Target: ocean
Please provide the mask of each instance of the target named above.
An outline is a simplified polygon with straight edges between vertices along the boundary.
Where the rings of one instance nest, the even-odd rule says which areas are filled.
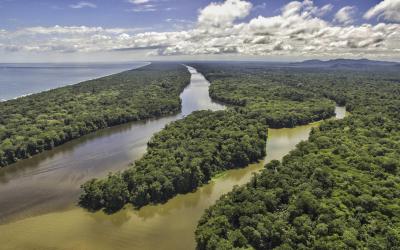
[[[19,97],[41,92],[47,90],[81,82],[87,80],[93,79],[127,70],[134,69],[149,64],[145,62],[132,62],[128,63],[115,63],[111,64],[101,63],[70,63],[66,64],[54,63],[49,64],[39,63],[0,63],[0,101],[10,100]]]

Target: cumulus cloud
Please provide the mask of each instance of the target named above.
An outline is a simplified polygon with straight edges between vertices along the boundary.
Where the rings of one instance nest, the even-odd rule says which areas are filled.
[[[374,17],[382,18],[387,21],[398,22],[400,22],[400,0],[384,0],[370,9],[365,13],[363,17],[366,19],[370,19]]]
[[[334,19],[334,21],[346,25],[348,25],[354,22],[354,16],[356,12],[356,7],[352,6],[346,6],[342,8],[335,14]]]
[[[222,3],[215,3],[213,2],[209,5],[200,11],[199,15],[198,20],[199,25],[213,26],[218,27],[231,26],[235,20],[246,17],[250,12],[252,5],[250,2],[239,0],[227,0]]]
[[[199,16],[197,22],[186,26],[178,31],[168,32],[154,32],[131,29],[108,29],[100,27],[74,26],[32,27],[14,31],[0,31],[0,49],[11,51],[53,51],[64,53],[110,51],[147,50],[149,56],[227,54],[233,54],[255,56],[325,57],[359,57],[378,56],[382,58],[387,57],[400,56],[400,24],[388,23],[353,25],[341,25],[350,23],[347,18],[331,22],[325,20],[320,17],[332,10],[332,5],[317,6],[310,0],[291,2],[281,8],[279,13],[274,16],[259,16],[246,21],[242,21],[250,12],[253,7],[250,2],[242,0],[227,0],[223,2],[214,2],[199,11]],[[165,22],[178,23],[180,19],[167,19]]]
[[[80,2],[79,2],[75,4],[70,5],[70,8],[78,9],[85,8],[96,8],[97,6],[96,4],[89,2],[82,1]]]

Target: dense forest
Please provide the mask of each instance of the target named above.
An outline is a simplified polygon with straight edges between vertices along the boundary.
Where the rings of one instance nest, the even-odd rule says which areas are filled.
[[[130,168],[121,173],[111,174],[105,179],[98,180],[94,179],[84,184],[82,188],[84,192],[80,198],[80,205],[94,211],[103,208],[108,212],[113,212],[123,207],[127,203],[132,203],[136,208],[151,203],[159,203],[164,202],[177,194],[190,192],[208,181],[219,172],[229,169],[242,167],[263,157],[265,153],[267,130],[267,126],[256,119],[251,118],[237,112],[231,111],[197,111],[182,119],[167,125],[164,130],[154,135],[148,143],[147,153]]]
[[[83,207],[93,210],[104,208],[108,211],[114,211],[119,209],[127,203],[132,203],[136,208],[147,204],[164,202],[179,193],[187,193],[208,182],[216,173],[232,168],[243,167],[252,162],[262,159],[265,153],[266,126],[283,128],[304,124],[334,116],[335,103],[324,96],[304,88],[292,89],[292,84],[282,81],[265,81],[265,76],[261,74],[249,74],[236,70],[233,77],[229,78],[223,70],[224,65],[204,65],[195,64],[206,77],[210,75],[208,70],[222,72],[220,76],[211,79],[210,95],[215,100],[233,105],[227,111],[211,112],[197,112],[179,121],[173,123],[157,134],[153,138],[148,144],[148,153],[128,170],[122,173],[112,174],[106,179],[89,181],[82,186],[83,192],[79,202]]]
[[[263,157],[265,153],[266,127],[290,127],[330,117],[334,112],[335,103],[346,106],[351,115],[343,120],[328,120],[311,132],[309,141],[300,143],[296,149],[283,158],[282,162],[272,161],[245,186],[237,187],[207,210],[199,222],[196,232],[197,249],[400,249],[400,99],[400,74],[394,71],[375,71],[273,67],[259,63],[238,64],[220,63],[192,63],[195,67],[211,81],[210,93],[213,99],[231,105],[226,111],[199,111],[171,124],[154,136],[148,144],[148,152],[127,170],[121,173],[110,174],[106,179],[94,179],[84,184],[79,204],[91,210],[104,209],[109,212],[115,211],[130,203],[137,207],[152,203],[164,202],[178,193],[190,192],[210,180],[215,174],[228,169],[244,166]]]
[[[7,165],[49,149],[73,139],[102,128],[133,121],[166,115],[178,112],[181,107],[179,95],[183,89],[190,81],[190,74],[184,66],[174,63],[154,63],[141,68],[48,91],[0,103],[0,167]]]
[[[274,68],[260,64],[236,65],[217,64],[213,65],[203,65],[203,70],[213,82],[224,81],[232,75],[270,75],[266,81],[282,82],[295,87],[290,90],[310,92],[314,95],[328,98],[346,106],[352,115],[342,120],[325,122],[311,133],[309,141],[300,143],[295,150],[283,158],[282,162],[272,161],[245,186],[237,187],[205,212],[199,223],[196,233],[197,249],[400,249],[400,83],[400,74],[396,72],[347,70],[297,69]],[[240,86],[236,86],[225,94],[222,87],[213,90],[234,101],[237,96],[246,102],[255,97],[253,93],[245,93],[246,87],[254,82],[237,81]]]
[[[208,79],[212,83],[210,87],[210,96],[215,100],[236,106],[242,107],[243,111],[259,117],[272,128],[293,127],[298,125],[302,125],[328,118],[334,115],[335,103],[319,93],[306,88],[304,83],[309,79],[303,78],[297,79],[293,79],[289,73],[273,72],[258,64],[232,64],[210,63],[206,64],[200,63],[193,63],[192,65]]]

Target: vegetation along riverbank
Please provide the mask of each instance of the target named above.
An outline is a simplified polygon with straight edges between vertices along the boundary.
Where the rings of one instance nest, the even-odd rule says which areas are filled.
[[[148,144],[148,153],[128,170],[122,173],[112,174],[107,178],[102,180],[93,179],[82,186],[83,193],[80,199],[80,205],[94,211],[103,208],[107,211],[115,211],[121,208],[127,203],[132,203],[136,208],[147,204],[165,202],[176,194],[189,192],[208,182],[216,174],[224,170],[246,166],[250,163],[261,159],[265,154],[265,145],[267,126],[278,127],[293,127],[334,116],[335,103],[321,95],[315,94],[311,91],[301,89],[297,91],[292,89],[290,84],[278,84],[274,82],[263,84],[262,75],[255,75],[250,81],[259,90],[245,91],[252,88],[246,85],[242,88],[242,83],[249,81],[243,78],[235,81],[225,80],[218,83],[212,82],[210,93],[216,89],[220,89],[220,95],[212,94],[213,99],[233,105],[226,111],[210,112],[212,111],[197,112],[181,120],[168,125],[164,130],[154,136]],[[207,65],[193,64],[204,72]],[[247,97],[250,101],[239,102]],[[245,97],[245,93],[251,93],[252,96]],[[214,65],[210,65],[210,69],[214,69]]]
[[[80,199],[81,205],[92,210],[103,208],[110,212],[120,209],[127,203],[132,203],[136,208],[147,204],[164,202],[179,193],[187,193],[206,183],[219,172],[234,168],[243,167],[262,158],[265,154],[267,128],[266,124],[260,123],[255,119],[247,117],[234,111],[197,111],[183,119],[174,122],[166,126],[164,130],[154,135],[148,145],[147,153],[131,167],[124,172],[110,175],[105,179],[101,180],[94,179],[83,185],[83,194]]]
[[[181,108],[181,103],[179,95],[190,82],[190,74],[184,66],[176,63],[154,63],[141,68],[64,87],[0,103],[0,167],[5,166],[54,147],[81,136],[100,129],[119,124],[177,113]]]
[[[399,73],[382,70],[368,71],[359,70],[309,69],[286,69],[252,64],[247,66],[202,66],[207,69],[206,76],[214,82],[228,81],[226,76],[242,75],[243,79],[250,75],[269,75],[271,81],[297,84],[290,91],[309,91],[316,95],[324,96],[346,106],[352,115],[344,120],[324,122],[320,127],[312,131],[309,141],[301,143],[280,162],[274,161],[266,165],[264,170],[244,186],[238,187],[223,197],[207,210],[200,221],[196,231],[197,249],[204,249],[385,249],[400,249],[400,180],[399,176],[400,162],[400,99]],[[253,85],[251,81],[236,84],[225,94],[225,86],[214,85],[214,95],[220,95],[233,101],[254,99],[254,92],[246,93],[244,86]]]

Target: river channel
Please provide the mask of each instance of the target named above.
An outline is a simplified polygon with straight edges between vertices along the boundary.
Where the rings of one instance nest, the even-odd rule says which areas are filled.
[[[265,163],[273,159],[280,159],[295,147],[297,143],[308,138],[311,129],[320,123],[282,129],[268,129],[267,157],[258,163],[242,169],[230,170],[194,192],[184,195],[179,195],[164,204],[146,206],[138,210],[128,207],[112,215],[107,215],[102,212],[90,213],[76,206],[76,201],[79,195],[79,186],[87,180],[94,177],[104,177],[108,172],[121,170],[144,154],[147,142],[151,136],[170,122],[181,118],[196,110],[210,109],[215,110],[225,109],[223,105],[213,102],[208,95],[209,82],[193,68],[187,67],[192,75],[190,85],[181,93],[182,105],[182,113],[174,116],[122,125],[102,130],[68,143],[49,151],[7,167],[0,170],[0,249],[165,249],[195,249],[194,233],[197,223],[204,210],[211,205],[222,195],[232,190],[233,186],[247,183],[253,174],[262,169]],[[336,119],[345,117],[345,108],[336,107]]]

